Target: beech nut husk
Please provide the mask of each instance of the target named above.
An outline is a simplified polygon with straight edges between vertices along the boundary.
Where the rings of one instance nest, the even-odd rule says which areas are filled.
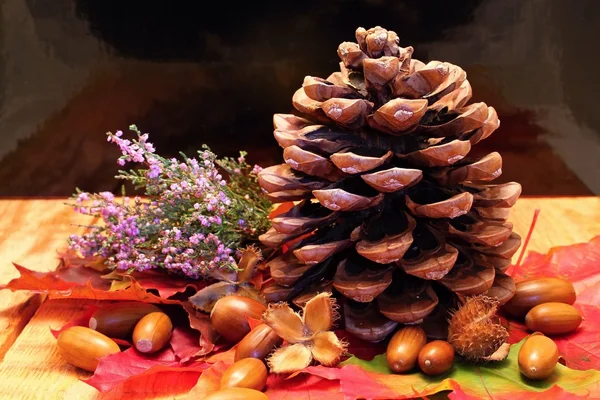
[[[573,285],[568,281],[560,278],[552,277],[546,277],[542,278],[533,278],[524,280],[516,283],[516,290],[514,296],[506,304],[502,306],[502,310],[515,317],[523,317],[534,307],[541,304],[551,302],[558,302],[572,305],[576,299],[576,294]]]
[[[557,346],[552,339],[538,333],[534,333],[524,342],[518,354],[518,364],[521,373],[529,379],[540,380],[548,378],[552,373],[558,361],[559,356]]]
[[[254,358],[264,360],[271,351],[282,344],[283,340],[270,327],[265,324],[260,324],[250,331],[238,344],[236,348],[235,361],[236,361],[246,358]]]
[[[171,320],[167,315],[161,312],[153,312],[141,318],[135,327],[133,334],[133,343],[137,350],[143,353],[153,353],[159,351],[168,343],[172,333],[173,327]]]
[[[89,327],[111,338],[126,338],[131,335],[138,321],[146,315],[152,312],[161,312],[161,309],[152,304],[139,302],[118,302],[101,308],[94,312],[89,321]]]
[[[227,388],[216,391],[209,394],[202,399],[204,400],[268,400],[268,396],[261,392],[257,390],[245,388],[234,387],[232,388]]]
[[[94,372],[99,362],[98,358],[120,352],[119,346],[111,339],[101,333],[89,328],[80,326],[74,326],[65,330],[58,336],[57,343],[57,347],[60,355],[70,364],[88,371]]]
[[[426,374],[432,376],[443,374],[451,369],[454,361],[455,352],[452,346],[447,341],[439,340],[435,340],[428,343],[420,350],[418,357],[418,363],[421,370]]]
[[[555,302],[551,302],[538,305],[530,310],[525,317],[526,326],[533,331],[538,331],[547,335],[557,335],[569,333],[574,331],[578,328],[582,321],[582,317],[578,310],[569,304]]]
[[[420,326],[405,326],[397,331],[392,337],[387,347],[386,356],[388,364],[391,370],[398,373],[408,372],[414,368],[417,363],[419,353],[427,342],[427,337],[425,332]]]
[[[220,388],[238,387],[252,389],[262,391],[265,387],[268,374],[265,364],[261,360],[254,358],[246,358],[236,362],[225,371],[221,379],[220,384]]]
[[[247,297],[231,295],[219,299],[215,304],[210,316],[212,326],[224,339],[232,343],[237,343],[246,335],[250,332],[250,327],[247,320],[247,316],[259,320],[266,309],[266,306],[258,301]]]

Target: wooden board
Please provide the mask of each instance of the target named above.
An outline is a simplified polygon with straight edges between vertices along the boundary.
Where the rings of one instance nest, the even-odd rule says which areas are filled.
[[[38,271],[48,271],[56,268],[58,264],[57,250],[65,247],[67,238],[71,234],[81,232],[83,228],[79,228],[71,224],[90,223],[90,218],[73,212],[72,208],[64,204],[65,199],[45,200],[16,200],[0,199],[0,283],[6,283],[19,275],[11,263],[14,262]],[[42,296],[19,292],[13,293],[4,289],[0,294],[0,360],[2,358],[43,300]]]
[[[90,375],[69,365],[60,358],[55,349],[55,340],[48,328],[58,328],[82,311],[89,302],[62,300],[52,300],[44,303],[20,334],[0,364],[0,398],[36,399],[91,398],[112,399],[114,395],[100,395],[95,390],[79,380]],[[542,209],[528,249],[545,253],[550,247],[587,241],[600,233],[600,197],[586,197],[584,198],[522,198],[514,208],[511,217],[515,231],[524,237],[528,231],[535,209]],[[35,215],[41,211],[40,223],[32,223],[36,228],[30,227],[29,235],[48,238],[54,244],[42,245],[41,241],[33,238],[26,239],[26,235],[20,234],[20,240],[10,238],[2,231],[11,225],[4,222],[0,230],[0,252],[3,260],[2,269],[7,268],[7,255],[31,261],[28,249],[37,251],[39,257],[44,257],[39,252],[46,252],[45,257],[50,261],[54,255],[53,247],[61,243],[69,230],[67,226],[70,214],[64,214],[62,224],[59,217],[43,219],[43,214],[56,207],[56,202],[39,202],[19,206],[13,205],[12,212],[17,212],[20,207],[28,212],[32,221],[36,221]],[[19,249],[12,248],[12,253],[4,253],[6,246],[1,242],[9,240]],[[9,274],[2,270],[2,279]],[[14,312],[11,318],[18,318],[18,313]],[[22,240],[25,247],[20,249]],[[12,307],[18,307],[18,303],[14,303]],[[37,246],[31,245],[37,241]],[[25,262],[28,267],[33,266]]]
[[[545,253],[552,247],[590,241],[594,237],[600,234],[600,197],[561,197],[557,198],[521,198],[511,211],[509,221],[514,224],[514,231],[522,236],[524,240],[530,227],[535,210],[539,209],[540,213],[527,250]],[[516,261],[518,252],[512,260]]]

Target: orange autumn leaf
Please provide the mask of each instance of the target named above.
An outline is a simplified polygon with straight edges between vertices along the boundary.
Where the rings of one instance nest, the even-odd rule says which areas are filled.
[[[127,277],[130,281],[129,285],[120,290],[111,290],[111,281],[102,278],[102,272],[95,269],[79,266],[68,267],[49,272],[38,272],[30,270],[17,264],[13,264],[22,276],[12,280],[7,285],[1,285],[0,289],[10,289],[11,291],[26,290],[31,292],[48,294],[49,298],[71,298],[101,300],[130,300],[150,303],[179,304],[179,301],[166,299],[149,292],[132,277]]]

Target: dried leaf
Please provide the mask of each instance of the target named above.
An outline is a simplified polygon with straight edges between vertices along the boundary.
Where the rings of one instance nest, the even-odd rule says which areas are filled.
[[[217,282],[202,289],[192,296],[188,298],[189,302],[195,307],[203,312],[210,313],[213,308],[215,303],[221,298],[233,294],[237,291],[237,286],[235,283],[222,281],[223,282]]]
[[[191,328],[198,331],[200,333],[199,344],[201,350],[201,354],[207,354],[211,352],[215,349],[215,343],[219,337],[218,333],[212,327],[209,316],[198,311],[189,303],[183,303],[184,308],[188,314]]]
[[[248,297],[259,301],[265,304],[265,301],[256,287],[249,283],[236,283],[223,281],[221,282],[216,282],[200,290],[195,294],[187,299],[198,309],[209,314],[211,312],[216,302],[221,298],[230,295],[234,295]]]
[[[262,259],[261,251],[256,247],[252,246],[248,246],[247,248],[242,251],[242,255],[237,267],[241,268],[237,273],[237,282],[246,282],[250,280],[254,274],[255,271],[258,264]]]

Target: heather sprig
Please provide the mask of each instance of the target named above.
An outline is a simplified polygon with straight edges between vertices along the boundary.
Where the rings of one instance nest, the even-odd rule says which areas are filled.
[[[100,218],[101,224],[90,226],[87,234],[70,236],[69,245],[85,257],[104,257],[109,268],[132,271],[142,271],[153,268],[163,268],[197,278],[216,268],[232,270],[236,268],[235,253],[247,241],[254,241],[269,228],[268,214],[272,205],[263,195],[257,182],[258,166],[252,167],[245,162],[246,152],[240,152],[240,157],[219,159],[204,145],[195,159],[182,153],[180,159],[160,157],[146,134],[142,134],[133,124],[130,128],[137,136],[133,139],[125,139],[121,131],[107,134],[108,141],[117,145],[122,153],[117,162],[122,166],[129,162],[136,163],[139,167],[120,171],[116,178],[129,181],[137,188],[143,189],[145,196],[132,199],[124,195],[118,200],[112,193],[106,192],[92,194],[79,191],[74,195],[74,207],[78,212]]]

